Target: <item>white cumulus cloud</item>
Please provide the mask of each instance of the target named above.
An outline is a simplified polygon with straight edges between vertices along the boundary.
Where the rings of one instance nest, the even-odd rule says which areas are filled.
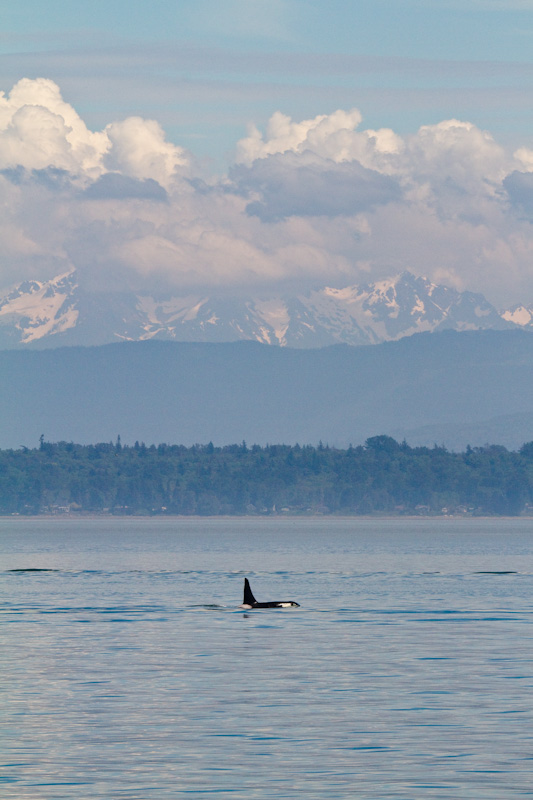
[[[103,160],[106,168],[134,178],[155,180],[164,186],[168,185],[180,169],[187,166],[188,160],[183,149],[165,140],[165,135],[160,125],[154,120],[145,120],[139,117],[130,117],[123,121],[109,124],[105,130],[110,146]]]
[[[0,93],[0,169],[21,166],[29,170],[54,167],[82,177],[96,177],[108,171],[117,171],[132,177],[156,179],[163,184],[173,179],[177,170],[187,165],[188,159],[183,149],[165,140],[164,133],[157,122],[134,117],[109,124],[103,131],[91,132],[72,106],[63,100],[59,87],[51,80],[40,78],[35,80],[21,79],[8,94]]]
[[[75,173],[97,173],[102,170],[102,159],[109,146],[108,136],[104,132],[92,133],[73,108],[62,99],[60,89],[53,81],[41,78],[35,80],[23,79],[16,84],[8,95],[0,93],[0,168],[22,166],[28,169],[40,169],[52,166]]]
[[[236,162],[251,165],[255,160],[265,158],[270,155],[290,152],[299,153],[310,151],[320,156],[338,162],[358,160],[365,167],[373,168],[379,164],[385,166],[390,158],[398,154],[403,147],[403,140],[389,129],[358,131],[363,116],[357,108],[349,111],[338,110],[329,115],[320,115],[312,119],[295,122],[288,116],[279,112],[274,113],[268,123],[265,137],[255,125],[251,125],[247,137],[238,142],[237,147]]]
[[[446,120],[403,136],[389,129],[365,130],[359,109],[341,110],[299,121],[277,111],[262,132],[255,126],[237,143],[235,162],[225,176],[202,180],[186,150],[168,140],[159,122],[138,117],[110,121],[101,131],[92,132],[53,81],[22,79],[0,99],[0,225],[0,286],[6,287],[26,277],[49,278],[75,267],[81,282],[96,290],[131,288],[147,292],[166,289],[175,293],[197,290],[259,291],[268,293],[323,284],[340,286],[384,277],[405,269],[463,288],[484,292],[494,303],[533,301],[533,151],[525,147],[509,153],[491,134],[464,120]]]

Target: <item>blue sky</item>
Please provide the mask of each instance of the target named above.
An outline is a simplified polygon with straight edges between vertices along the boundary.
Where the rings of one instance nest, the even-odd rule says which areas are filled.
[[[453,287],[482,292],[497,305],[533,301],[533,0],[240,0],[91,0],[90,4],[67,0],[0,2],[0,205],[1,289],[28,277],[45,279],[73,269],[90,288],[184,293],[193,291],[276,292],[326,285],[339,287],[388,277],[406,269]]]
[[[28,1],[18,4],[3,1],[0,70],[4,92],[20,77],[48,77],[60,84],[63,94],[95,129],[114,119],[134,114],[157,118],[173,141],[186,145],[197,154],[225,164],[250,120],[262,126],[276,109],[299,119],[358,106],[368,127],[392,127],[402,134],[449,117],[466,119],[492,131],[501,141],[516,144],[533,143],[533,2],[476,0],[358,0],[180,0],[176,1],[96,0],[84,4],[70,0]]]

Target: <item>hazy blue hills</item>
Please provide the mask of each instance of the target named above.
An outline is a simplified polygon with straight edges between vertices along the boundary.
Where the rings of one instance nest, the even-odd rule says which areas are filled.
[[[36,446],[41,433],[50,441],[73,441],[83,443],[115,440],[119,433],[123,442],[225,444],[244,440],[251,443],[326,443],[341,447],[364,442],[369,436],[388,434],[415,444],[444,444],[455,449],[484,444],[488,441],[514,448],[533,438],[533,337],[527,331],[483,331],[422,334],[378,345],[354,347],[342,345],[306,350],[275,347],[247,341],[217,344],[158,341],[132,342],[85,348],[75,347],[38,351],[0,351],[0,447]]]

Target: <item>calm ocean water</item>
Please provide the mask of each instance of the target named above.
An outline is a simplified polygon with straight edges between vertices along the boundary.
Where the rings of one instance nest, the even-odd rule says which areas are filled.
[[[172,798],[309,798],[501,800],[533,796],[533,520],[181,519],[5,519],[0,519],[2,617],[3,797],[18,800],[62,799],[165,800]],[[259,600],[294,599],[301,609],[239,611],[245,574]]]

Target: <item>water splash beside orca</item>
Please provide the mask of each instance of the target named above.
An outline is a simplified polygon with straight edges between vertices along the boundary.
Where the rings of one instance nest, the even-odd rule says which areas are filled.
[[[300,607],[300,604],[294,601],[280,601],[258,602],[254,596],[247,578],[244,578],[244,590],[243,603],[240,608],[247,609],[278,608]]]

